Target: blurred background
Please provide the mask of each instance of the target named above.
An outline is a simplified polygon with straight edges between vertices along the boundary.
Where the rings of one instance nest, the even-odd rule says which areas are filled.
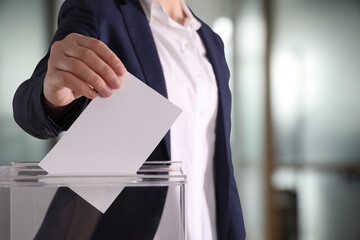
[[[235,172],[242,203],[248,240],[293,240],[298,239],[305,240],[360,239],[360,46],[360,1],[350,0],[186,0],[193,11],[213,28],[223,39],[229,66],[232,74],[231,85],[233,96],[233,117],[232,144]],[[9,165],[14,161],[40,161],[52,146],[52,142],[35,139],[24,132],[17,126],[12,117],[12,98],[17,87],[31,75],[37,63],[47,51],[49,42],[56,27],[57,14],[63,0],[0,0],[0,165]]]

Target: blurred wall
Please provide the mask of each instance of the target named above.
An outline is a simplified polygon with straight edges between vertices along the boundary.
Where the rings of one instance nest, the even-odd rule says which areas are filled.
[[[13,96],[18,86],[26,79],[30,77],[37,63],[45,53],[47,49],[46,17],[44,5],[42,0],[2,0],[0,3],[0,30],[1,34],[0,41],[0,138],[0,165],[8,165],[13,161],[38,161],[43,157],[47,150],[48,144],[44,141],[33,138],[20,129],[14,121],[12,114],[12,102]]]
[[[360,60],[360,49],[357,45],[360,41],[360,2],[355,0],[316,0],[291,1],[275,0],[273,6],[274,21],[273,32],[272,76],[274,112],[277,146],[277,154],[280,161],[339,162],[359,162],[360,158],[360,104],[360,83],[359,79],[360,71],[358,64]]]
[[[271,70],[275,157],[277,165],[273,177],[278,193],[278,209],[284,208],[291,212],[287,205],[294,202],[296,225],[292,237],[307,240],[329,240],[344,239],[353,240],[360,239],[360,230],[358,226],[360,219],[360,177],[359,173],[360,165],[360,86],[359,75],[360,49],[357,45],[360,41],[360,2],[355,0],[311,0],[294,1],[274,0],[272,7],[273,24],[272,29],[272,47]],[[293,200],[289,200],[289,196],[293,196]]]

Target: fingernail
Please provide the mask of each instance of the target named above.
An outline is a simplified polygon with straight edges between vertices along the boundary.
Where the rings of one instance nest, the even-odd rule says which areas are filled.
[[[115,89],[117,89],[121,87],[121,83],[122,83],[121,79],[119,77],[115,76],[112,80],[112,84]]]
[[[97,97],[97,93],[93,90],[89,90],[88,92],[90,100],[91,99],[93,99]]]
[[[105,86],[102,90],[102,93],[103,97],[108,97],[112,94],[112,90],[106,85]]]
[[[122,65],[118,65],[117,68],[118,75],[121,76],[125,74],[126,72],[126,68]]]

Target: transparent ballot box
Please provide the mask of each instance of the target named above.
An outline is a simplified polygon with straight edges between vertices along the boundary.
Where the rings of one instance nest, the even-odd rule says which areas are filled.
[[[186,239],[185,193],[186,181],[186,176],[182,173],[181,162],[159,161],[157,162],[146,162],[136,174],[102,175],[97,174],[81,175],[49,175],[35,163],[15,163],[11,166],[0,166],[0,240],[57,239],[74,239],[79,240],[86,239]],[[108,203],[107,211],[100,211],[91,204],[86,197],[78,195],[79,191],[87,196],[95,197],[97,203]],[[114,201],[108,199],[112,193]],[[158,226],[162,231],[157,232]],[[163,211],[165,205],[167,210]]]

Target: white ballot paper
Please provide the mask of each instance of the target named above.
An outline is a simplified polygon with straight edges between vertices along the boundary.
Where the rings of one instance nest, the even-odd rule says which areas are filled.
[[[122,88],[114,91],[112,96],[108,98],[98,97],[91,102],[65,134],[38,165],[50,174],[72,175],[80,174],[135,174],[165,135],[180,114],[182,110],[135,77],[127,72],[122,79]],[[99,210],[104,213],[123,189],[100,187],[95,188],[81,187],[72,187],[70,188]]]

